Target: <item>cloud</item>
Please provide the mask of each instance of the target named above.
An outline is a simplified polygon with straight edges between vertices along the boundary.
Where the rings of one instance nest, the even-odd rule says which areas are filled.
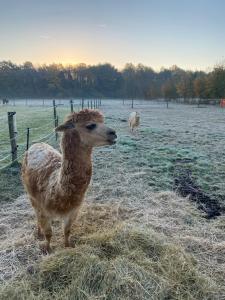
[[[40,35],[39,38],[42,39],[48,40],[52,38],[48,35]]]
[[[108,26],[106,24],[102,23],[103,24],[98,24],[97,27],[102,28],[106,28]]]

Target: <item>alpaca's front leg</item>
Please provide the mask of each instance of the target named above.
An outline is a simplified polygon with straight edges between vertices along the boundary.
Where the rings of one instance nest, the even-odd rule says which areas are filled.
[[[44,251],[49,252],[50,252],[50,243],[52,235],[51,221],[47,217],[43,215],[39,215],[38,219],[38,223],[39,223],[42,230],[44,234],[46,241],[46,243],[44,247],[43,248]]]
[[[35,209],[36,214],[37,218],[37,238],[41,240],[45,239],[44,238],[44,236],[42,232],[40,220],[41,218],[41,214],[39,210]]]
[[[69,247],[71,246],[70,243],[69,238],[71,230],[72,223],[76,220],[79,210],[79,208],[77,208],[77,209],[73,211],[74,212],[68,214],[64,219],[64,241],[65,247]]]

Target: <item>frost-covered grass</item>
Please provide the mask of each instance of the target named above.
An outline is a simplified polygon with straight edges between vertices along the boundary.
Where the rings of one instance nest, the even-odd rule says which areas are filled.
[[[137,180],[144,183],[146,188],[155,191],[170,190],[172,189],[174,177],[180,168],[191,170],[192,175],[198,184],[205,192],[215,196],[220,200],[225,202],[225,157],[224,153],[225,145],[225,110],[218,107],[210,106],[199,108],[193,106],[174,104],[170,104],[170,108],[166,109],[162,103],[151,105],[141,103],[136,105],[135,109],[139,111],[141,115],[141,126],[135,135],[131,135],[128,130],[127,124],[120,121],[126,119],[131,109],[126,107],[113,105],[111,111],[109,108],[105,110],[110,124],[118,128],[119,136],[119,140],[113,154],[118,157],[114,163],[125,169],[126,173],[142,172],[142,176]]]
[[[218,108],[220,107],[210,106],[199,108],[192,106],[175,104],[171,104],[168,110],[164,103],[145,102],[137,101],[134,108],[140,112],[141,116],[141,126],[136,134],[132,135],[129,131],[126,121],[131,110],[130,105],[126,101],[124,106],[121,101],[116,101],[112,104],[106,100],[101,108],[105,114],[107,123],[111,126],[116,128],[119,137],[117,145],[113,148],[108,148],[97,150],[97,153],[105,152],[112,150],[114,154],[113,163],[116,167],[125,168],[125,173],[136,172],[141,172],[142,176],[138,179],[144,182],[152,191],[170,190],[172,189],[174,174],[178,168],[182,167],[191,170],[193,175],[197,182],[205,192],[216,195],[220,199],[225,199],[225,191],[223,187],[225,180],[225,158],[224,154],[225,136],[225,110]],[[11,107],[1,107],[0,117],[5,116],[8,109],[17,111],[18,144],[19,142],[18,154],[21,155],[25,149],[26,137],[26,128],[31,127],[30,142],[38,140],[49,134],[52,136],[46,138],[46,141],[56,146],[53,131],[53,111],[51,107],[9,106]],[[0,119],[0,160],[9,153],[8,130],[6,121]],[[62,121],[65,115],[70,110],[70,106],[64,107],[60,105],[57,109],[60,121]],[[0,162],[0,167],[11,161],[9,160]]]
[[[15,200],[15,191],[21,184],[13,185],[13,177],[18,179],[18,172],[13,174],[7,186],[6,176],[0,175],[1,180],[8,188],[7,194],[12,201],[1,203],[0,222],[0,265],[2,285],[0,298],[7,299],[96,299],[225,299],[225,215],[210,221],[205,219],[195,205],[171,192],[174,177],[179,168],[192,170],[193,177],[205,192],[215,196],[222,201],[225,194],[225,158],[224,154],[225,136],[225,110],[215,107],[198,108],[191,106],[170,104],[169,109],[163,104],[141,102],[136,104],[135,110],[141,113],[141,126],[134,135],[130,133],[126,121],[131,110],[127,101],[124,107],[120,101],[114,103],[104,102],[101,108],[106,117],[106,123],[117,130],[118,143],[113,146],[96,149],[94,153],[94,172],[92,182],[79,218],[72,231],[72,240],[75,245],[74,249],[64,250],[60,222],[54,222],[53,253],[45,258],[40,251],[40,243],[33,234],[35,226],[35,218],[26,197],[22,196]],[[29,121],[41,127],[44,122],[37,112]],[[26,108],[20,107],[21,115],[24,119],[18,127],[22,128],[26,118]],[[70,108],[62,109],[62,115]],[[1,188],[1,198],[5,195]],[[17,193],[22,193],[22,188]]]

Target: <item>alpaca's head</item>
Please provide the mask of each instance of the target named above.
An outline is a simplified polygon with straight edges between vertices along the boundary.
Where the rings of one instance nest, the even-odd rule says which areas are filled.
[[[104,118],[102,114],[96,110],[92,110],[86,109],[77,113],[75,112],[68,115],[64,123],[56,128],[56,131],[66,132],[69,134],[78,134],[81,142],[85,145],[91,147],[95,147],[107,145],[111,145],[116,143],[116,138],[117,138],[115,130],[108,127],[104,124]]]

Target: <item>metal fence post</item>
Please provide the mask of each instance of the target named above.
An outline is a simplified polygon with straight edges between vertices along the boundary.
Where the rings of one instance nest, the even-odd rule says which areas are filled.
[[[27,139],[26,150],[30,149],[29,148],[29,138],[30,132],[30,128],[27,128]]]
[[[55,129],[57,126],[58,120],[57,122],[57,117],[56,104],[54,99],[53,102],[53,110],[54,124]],[[57,141],[58,135],[58,134],[59,133],[55,132],[55,137]]]
[[[55,128],[58,127],[59,122],[59,118],[57,114],[55,121]],[[56,142],[58,139],[58,134],[56,131],[55,134]]]
[[[57,114],[56,107],[55,100],[53,100],[53,112],[54,122],[56,126],[56,120]]]
[[[73,100],[70,100],[71,113],[72,112],[74,111],[73,104]]]

